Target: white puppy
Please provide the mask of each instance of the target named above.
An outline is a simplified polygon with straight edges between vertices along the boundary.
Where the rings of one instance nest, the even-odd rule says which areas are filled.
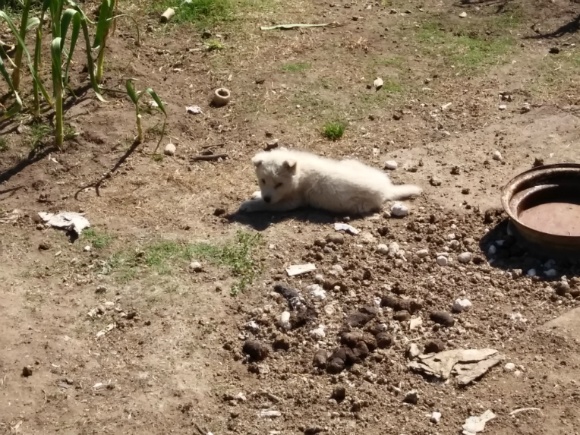
[[[366,214],[380,210],[385,201],[402,199],[420,194],[423,189],[414,185],[393,185],[386,173],[354,160],[334,160],[305,152],[281,148],[276,150],[261,152],[254,156],[252,160],[259,181],[260,191],[254,194],[254,199],[244,202],[239,209],[239,212],[286,211],[308,206],[340,214],[350,214],[355,215]]]

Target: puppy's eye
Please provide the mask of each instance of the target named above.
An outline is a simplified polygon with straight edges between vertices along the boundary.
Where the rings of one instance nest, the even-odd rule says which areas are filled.
[[[265,179],[262,178],[260,181],[262,184],[265,184]]]
[[[275,189],[276,189],[280,188],[283,184],[284,183],[278,183],[275,185]]]

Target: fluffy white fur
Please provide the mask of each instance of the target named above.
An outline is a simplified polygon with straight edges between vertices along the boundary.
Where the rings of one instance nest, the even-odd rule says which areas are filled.
[[[254,193],[254,199],[244,202],[240,208],[240,212],[279,211],[286,211],[304,207],[312,207],[335,213],[357,215],[366,214],[380,210],[385,201],[403,199],[421,194],[422,189],[414,185],[393,185],[386,173],[355,160],[335,160],[302,151],[281,148],[270,151],[260,152],[252,158],[261,191]]]

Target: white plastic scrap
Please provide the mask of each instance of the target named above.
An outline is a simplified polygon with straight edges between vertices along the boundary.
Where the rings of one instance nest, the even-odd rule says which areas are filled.
[[[289,276],[294,276],[303,274],[316,270],[316,266],[315,265],[311,263],[307,263],[307,264],[296,265],[292,265],[287,268],[286,271]]]
[[[355,235],[360,233],[360,230],[357,229],[352,226],[345,223],[335,223],[334,227],[336,231],[344,231],[349,233]]]
[[[56,214],[45,212],[39,212],[38,215],[47,225],[57,228],[73,231],[78,235],[86,228],[90,227],[90,223],[82,214],[74,212],[61,212]]]
[[[479,432],[484,431],[486,423],[491,420],[495,418],[496,416],[491,410],[487,410],[479,416],[471,416],[467,418],[463,427],[463,435],[475,435]]]
[[[189,114],[194,114],[194,115],[203,113],[200,107],[195,105],[194,106],[190,106],[186,107],[186,112]]]

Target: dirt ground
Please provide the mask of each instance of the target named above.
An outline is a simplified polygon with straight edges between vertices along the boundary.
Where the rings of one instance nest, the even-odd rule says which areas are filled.
[[[4,124],[0,152],[0,432],[28,434],[422,434],[458,434],[467,418],[491,409],[497,416],[486,424],[484,434],[580,434],[580,364],[578,311],[580,291],[580,264],[575,259],[552,261],[527,252],[508,231],[498,197],[505,183],[539,159],[547,163],[580,161],[580,58],[578,30],[579,2],[566,0],[458,1],[234,1],[235,20],[199,26],[185,22],[159,23],[159,6],[143,0],[120,2],[120,10],[139,18],[143,42],[136,48],[133,23],[120,19],[106,62],[106,89],[122,91],[126,77],[136,77],[138,88],[153,87],[168,107],[168,135],[154,156],[161,117],[144,112],[147,140],[95,189],[92,185],[124,156],[135,136],[134,111],[124,94],[109,91],[103,104],[89,91],[67,110],[66,121],[76,133],[62,153],[52,148],[49,131],[19,118],[22,128]],[[273,215],[244,216],[234,212],[257,187],[250,157],[275,142],[338,158],[351,156],[381,168],[388,159],[399,163],[392,180],[424,186],[424,195],[407,203],[411,215],[397,220],[385,213],[347,221],[362,232],[356,235],[336,232],[333,225],[346,219],[311,210]],[[410,345],[423,349],[496,349],[502,360],[469,386],[461,386],[454,375],[445,383],[408,369]],[[62,232],[39,223],[39,211],[82,211],[92,226],[74,243]],[[211,92],[222,85],[232,91],[231,103],[218,109],[209,105]],[[338,120],[347,125],[343,138],[331,142],[322,133],[325,123]],[[327,27],[261,31],[260,26],[287,23],[332,23]],[[287,266],[314,262],[316,271],[293,278],[285,273]],[[450,309],[457,298],[468,298],[473,306],[459,314]],[[299,291],[299,298],[285,297],[279,282]],[[74,81],[86,83],[81,63],[74,66]],[[204,162],[192,158],[209,152],[226,157]],[[162,154],[169,140],[178,147],[174,157]],[[445,267],[435,262],[438,252],[450,259]],[[190,105],[199,105],[202,114],[185,113]],[[378,92],[372,85],[377,76],[385,83]],[[442,413],[439,423],[432,421],[433,411]],[[281,320],[284,311],[290,312],[289,324]],[[435,322],[433,312],[447,312]],[[467,251],[468,262],[457,260]]]

